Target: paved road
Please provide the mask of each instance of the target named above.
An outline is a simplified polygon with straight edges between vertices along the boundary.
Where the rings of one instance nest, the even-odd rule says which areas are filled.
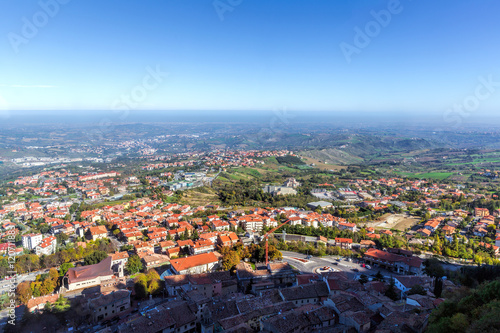
[[[4,279],[0,281],[0,294],[6,292],[10,286],[14,283],[16,286],[22,282],[27,281],[35,281],[37,275],[39,274],[48,273],[48,269],[43,271],[37,271],[30,273],[19,275],[14,279],[14,278],[8,280]]]

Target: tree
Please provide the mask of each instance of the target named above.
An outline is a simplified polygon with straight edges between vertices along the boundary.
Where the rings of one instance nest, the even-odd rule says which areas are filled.
[[[361,274],[358,281],[362,284],[364,284],[368,282],[369,280],[367,276],[365,274]]]
[[[46,278],[42,283],[40,287],[40,291],[42,295],[47,295],[53,293],[55,289],[55,284],[52,279]]]
[[[59,269],[59,276],[64,276],[69,269],[74,267],[74,264],[72,263],[65,263],[61,265]]]
[[[59,278],[59,274],[56,268],[51,268],[49,271],[49,278],[54,281],[57,281]]]
[[[427,293],[425,289],[425,288],[418,284],[416,285],[415,285],[408,291],[407,295],[412,295],[417,294],[422,295],[426,295]]]
[[[162,289],[161,281],[160,277],[158,273],[155,269],[151,269],[147,272],[146,276],[147,280],[147,290],[148,294],[153,295],[160,293]]]
[[[105,259],[108,255],[106,252],[102,251],[95,251],[85,257],[84,260],[85,265],[91,265],[96,264],[100,262]]]
[[[148,293],[148,283],[147,278],[145,274],[141,273],[135,278],[134,283],[134,290],[138,299],[143,299],[147,297]]]
[[[30,283],[29,281],[24,281],[17,286],[17,291],[16,289],[17,296],[19,300],[22,304],[26,304],[30,300],[32,296],[32,292],[31,288]]]
[[[130,256],[125,267],[129,274],[132,275],[142,270],[143,269],[143,265],[140,257],[139,256],[134,254]]]
[[[59,233],[58,233],[56,237],[57,241],[57,244],[63,244],[67,239],[68,241],[69,237],[67,234],[61,232]]]
[[[385,297],[386,296],[395,301],[395,300],[399,299],[399,296],[397,291],[396,291],[394,279],[391,279],[389,286],[385,293]]]
[[[54,312],[64,312],[70,309],[71,306],[68,299],[63,297],[61,294],[58,299],[54,304],[53,309]]]
[[[424,263],[425,268],[424,269],[425,273],[430,276],[433,277],[443,277],[445,273],[441,263],[438,259],[432,258],[431,259],[427,259]]]
[[[443,282],[441,278],[437,277],[435,277],[434,291],[434,295],[439,298],[439,296],[440,298],[442,293],[443,287]]]
[[[378,271],[374,278],[375,281],[379,281],[383,282],[384,281],[384,277],[381,273],[381,271]]]
[[[231,269],[235,266],[240,262],[240,257],[239,257],[237,252],[231,250],[229,251],[223,255],[222,264],[222,268],[227,271]]]
[[[199,237],[198,231],[195,229],[194,230],[191,237],[192,240],[197,240]]]
[[[131,245],[123,245],[120,247],[120,251],[128,251],[133,249],[133,246]]]

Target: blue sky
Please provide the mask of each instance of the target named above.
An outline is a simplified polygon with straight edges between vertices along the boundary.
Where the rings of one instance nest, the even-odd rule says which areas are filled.
[[[0,0],[0,110],[103,110],[126,108],[134,110],[271,110],[275,109],[349,112],[350,111],[443,113],[446,109],[474,94],[480,82],[479,77],[500,81],[499,2],[494,0],[476,1],[447,0],[393,1],[273,0],[198,0],[131,1],[59,0]],[[475,111],[494,112],[500,108],[500,85],[473,107]],[[370,43],[356,47],[355,39],[357,28],[365,33],[371,27]],[[392,7],[394,13],[383,25],[376,22],[372,12],[389,11]],[[340,45],[348,45],[358,49],[347,58]],[[49,4],[53,15],[44,14],[42,4]],[[151,78],[151,71],[161,71],[159,79]],[[36,33],[27,29],[33,23]],[[213,4],[219,4],[219,13]]]

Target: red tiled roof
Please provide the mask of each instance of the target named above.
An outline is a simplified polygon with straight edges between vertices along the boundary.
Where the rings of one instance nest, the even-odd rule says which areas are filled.
[[[86,280],[93,279],[100,276],[104,276],[113,275],[111,268],[111,262],[112,260],[110,256],[108,256],[98,264],[86,266],[71,268],[70,267],[66,274],[68,278],[69,283],[72,283]]]
[[[171,261],[171,266],[178,272],[191,268],[212,263],[218,262],[217,258],[213,252],[208,252],[210,253],[205,253],[184,258],[175,259]]]

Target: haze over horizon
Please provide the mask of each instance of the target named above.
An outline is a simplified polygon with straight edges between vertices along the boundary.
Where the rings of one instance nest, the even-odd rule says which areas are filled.
[[[345,2],[317,1],[313,4],[297,1],[222,1],[207,2],[189,1],[164,1],[145,4],[132,1],[84,1],[43,0],[39,2],[19,1],[0,1],[0,32],[4,37],[0,47],[0,112],[13,118],[18,110],[60,110],[66,114],[91,110],[219,110],[223,111],[286,110],[290,112],[331,111],[343,114],[354,112],[386,113],[398,117],[403,113],[413,116],[428,114],[440,119],[448,117],[467,118],[457,109],[446,112],[456,104],[468,106],[468,121],[473,121],[472,113],[486,115],[496,112],[500,105],[499,81],[500,47],[495,41],[500,25],[497,14],[500,4],[492,0],[479,2],[461,1],[367,1]]]

